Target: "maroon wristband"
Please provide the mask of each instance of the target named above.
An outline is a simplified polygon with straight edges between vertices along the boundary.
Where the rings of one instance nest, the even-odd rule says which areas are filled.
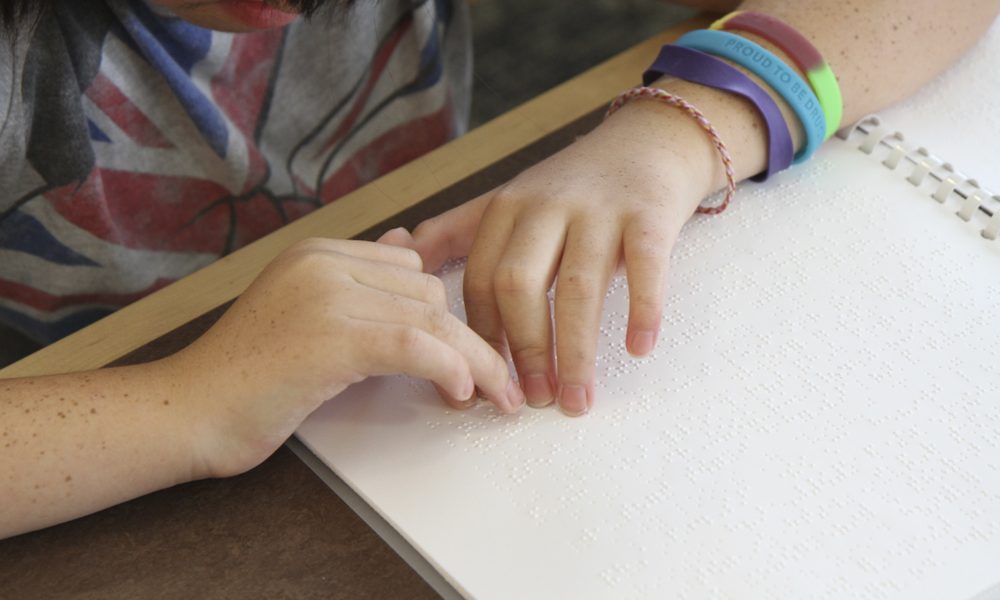
[[[772,97],[744,73],[720,59],[700,51],[680,46],[666,45],[661,50],[657,58],[643,76],[644,85],[648,86],[655,81],[665,75],[736,94],[752,102],[764,119],[768,135],[768,164],[765,171],[751,178],[754,181],[764,181],[773,174],[785,169],[792,163],[794,150],[790,132],[779,107]]]
[[[711,30],[739,31],[756,35],[770,42],[782,51],[804,72],[822,107],[826,118],[826,136],[827,140],[840,126],[843,110],[843,102],[838,82],[830,67],[813,44],[795,29],[777,18],[765,13],[736,11],[712,23]]]
[[[814,46],[803,36],[794,29],[775,17],[761,13],[753,12],[737,12],[717,21],[712,28],[731,31],[742,31],[757,35],[769,41],[782,50],[804,73],[822,66],[825,62],[822,56]]]

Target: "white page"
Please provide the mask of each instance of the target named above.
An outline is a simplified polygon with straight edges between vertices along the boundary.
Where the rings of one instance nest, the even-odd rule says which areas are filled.
[[[1000,244],[978,236],[983,220],[966,223],[952,216],[957,200],[940,204],[856,148],[856,140],[829,142],[812,161],[760,185],[743,185],[736,203],[720,218],[696,218],[685,228],[675,250],[661,342],[651,358],[634,360],[623,349],[627,297],[623,280],[616,281],[608,296],[598,368],[597,405],[584,419],[568,419],[552,408],[504,418],[486,404],[466,413],[447,410],[428,384],[404,378],[377,378],[353,387],[317,411],[299,430],[298,437],[391,523],[464,594],[479,598],[632,598],[636,597],[747,598],[968,598],[1000,581],[1000,348],[998,338]],[[443,275],[461,313],[459,269]]]

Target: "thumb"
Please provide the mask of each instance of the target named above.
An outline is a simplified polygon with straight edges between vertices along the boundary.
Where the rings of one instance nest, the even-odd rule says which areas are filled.
[[[467,202],[440,215],[420,223],[411,234],[402,228],[392,230],[384,234],[378,241],[412,249],[418,252],[423,260],[425,272],[434,272],[448,259],[465,257],[469,253],[483,214],[492,196],[492,192]]]

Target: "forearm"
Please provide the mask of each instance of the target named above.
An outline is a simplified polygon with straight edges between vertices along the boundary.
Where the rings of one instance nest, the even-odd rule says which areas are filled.
[[[182,378],[167,360],[146,365],[66,375],[0,381],[0,438],[3,450],[0,461],[0,538],[68,520],[158,489],[203,476],[191,441],[197,439],[197,424],[191,422]]]
[[[844,102],[843,127],[912,94],[961,57],[983,34],[1000,12],[999,0],[978,0],[966,3],[959,12],[945,4],[927,1],[875,0],[868,2],[847,2],[824,0],[745,0],[736,9],[756,11],[776,16],[798,30],[816,46],[838,77]],[[663,79],[655,85],[679,95],[701,109],[717,129],[733,156],[738,180],[763,171],[767,163],[766,131],[763,120],[752,104],[733,95],[677,80]],[[693,120],[676,109],[650,102],[634,102],[615,116],[623,130],[685,147],[691,175],[705,184],[685,208],[693,210],[701,198],[724,185],[724,173],[715,149]],[[805,142],[802,127],[789,106],[766,85],[761,86],[774,97],[782,111],[797,149]],[[761,44],[794,65],[781,50],[757,36],[740,33]]]
[[[987,30],[1000,12],[1000,0],[971,0],[958,4],[927,0],[744,0],[738,10],[757,11],[776,16],[791,25],[813,43],[837,75],[844,101],[844,125],[905,98],[930,81],[964,54]]]

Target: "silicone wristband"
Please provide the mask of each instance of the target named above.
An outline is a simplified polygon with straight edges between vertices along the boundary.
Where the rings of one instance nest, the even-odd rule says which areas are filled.
[[[792,27],[773,16],[755,12],[734,12],[712,24],[711,30],[743,31],[757,35],[771,42],[785,53],[804,72],[826,115],[826,139],[832,136],[840,127],[843,111],[843,102],[839,85],[831,68],[811,42]]]
[[[676,45],[694,48],[732,61],[759,76],[779,94],[790,106],[803,126],[806,138],[804,146],[795,156],[793,162],[799,163],[809,158],[820,146],[826,135],[826,118],[817,98],[807,83],[789,66],[776,56],[758,44],[734,34],[715,30],[696,30],[686,34],[676,41]]]
[[[749,100],[763,116],[768,134],[768,165],[764,172],[751,178],[755,181],[763,181],[775,173],[785,169],[791,164],[794,150],[790,132],[778,106],[772,97],[748,76],[726,62],[700,51],[675,45],[665,45],[661,50],[655,61],[643,75],[644,85],[648,86],[665,75],[674,77],[709,87],[733,93]]]

